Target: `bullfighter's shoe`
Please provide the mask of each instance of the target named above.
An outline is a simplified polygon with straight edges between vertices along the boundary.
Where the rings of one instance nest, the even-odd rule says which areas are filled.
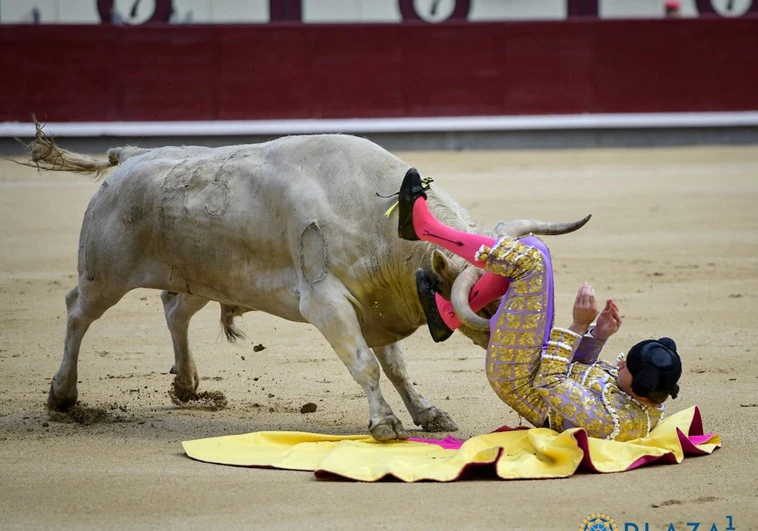
[[[429,188],[429,184],[433,180],[429,178],[422,180],[418,172],[415,168],[410,168],[407,172],[402,183],[399,193],[398,208],[399,212],[398,229],[398,233],[399,237],[406,240],[415,241],[420,239],[416,234],[413,225],[413,206],[416,200],[420,197],[427,198],[425,190]]]
[[[416,274],[416,280],[417,294],[426,317],[427,323],[432,339],[436,342],[442,342],[448,339],[454,332],[446,325],[439,312],[435,298],[436,291],[427,273],[422,269],[417,269]]]

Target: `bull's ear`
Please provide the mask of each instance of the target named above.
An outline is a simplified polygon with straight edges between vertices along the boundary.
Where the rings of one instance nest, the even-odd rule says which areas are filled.
[[[497,239],[506,236],[513,236],[509,231],[508,223],[504,221],[498,221],[493,229],[488,234],[492,236]]]
[[[434,249],[432,257],[432,267],[435,272],[439,275],[445,277],[449,276],[451,274],[449,272],[451,268],[449,259],[442,252],[437,249]]]
[[[437,249],[435,249],[432,256],[432,269],[434,274],[433,276],[437,289],[444,298],[449,299],[453,282],[455,279],[455,273],[451,263],[448,257]]]

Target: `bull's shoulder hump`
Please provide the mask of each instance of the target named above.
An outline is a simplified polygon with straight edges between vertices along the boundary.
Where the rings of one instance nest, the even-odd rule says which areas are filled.
[[[371,152],[375,154],[381,154],[395,158],[386,150],[374,142],[358,136],[346,134],[315,134],[311,135],[292,135],[279,138],[260,145],[267,151],[285,151],[302,150],[319,152],[319,150],[327,152],[336,151],[346,151],[358,153],[363,152]]]

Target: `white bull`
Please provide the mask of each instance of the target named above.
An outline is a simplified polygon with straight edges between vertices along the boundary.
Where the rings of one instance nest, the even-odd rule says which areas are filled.
[[[386,197],[397,191],[409,165],[369,140],[343,135],[292,136],[261,144],[221,147],[113,148],[104,162],[59,148],[38,129],[31,160],[47,169],[99,174],[112,166],[120,166],[104,180],[86,210],[80,235],[77,285],[66,295],[67,325],[62,365],[52,381],[47,405],[65,411],[77,402],[77,361],[82,340],[91,323],[134,288],[159,288],[175,353],[175,390],[194,395],[200,380],[187,342],[190,318],[210,301],[222,303],[221,321],[230,340],[238,334],[232,319],[245,312],[259,310],[291,321],[312,323],[325,337],[369,398],[369,431],[376,440],[404,439],[406,431],[383,397],[379,385],[380,365],[402,398],[415,424],[429,431],[451,431],[458,428],[451,418],[421,395],[409,381],[400,341],[426,322],[415,288],[415,269],[424,268],[435,276],[447,295],[452,289],[458,313],[480,330],[462,327],[463,332],[484,347],[490,334],[465,303],[467,294],[478,273],[459,258],[445,256],[425,242],[408,242],[398,238],[396,216],[384,216],[395,199]],[[428,204],[441,220],[463,230],[477,229],[469,214],[438,187],[431,187]],[[588,220],[564,224],[520,220],[505,225],[503,230],[515,235],[526,233],[557,234],[578,229]]]

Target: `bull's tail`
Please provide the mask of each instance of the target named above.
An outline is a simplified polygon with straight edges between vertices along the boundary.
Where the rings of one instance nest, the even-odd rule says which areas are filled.
[[[98,160],[83,154],[73,152],[59,147],[52,138],[46,135],[36,118],[34,122],[36,127],[35,139],[27,147],[30,153],[31,162],[18,162],[20,164],[50,171],[63,171],[94,175],[97,180],[110,168],[118,165],[119,161],[117,157],[109,152],[108,160]]]

